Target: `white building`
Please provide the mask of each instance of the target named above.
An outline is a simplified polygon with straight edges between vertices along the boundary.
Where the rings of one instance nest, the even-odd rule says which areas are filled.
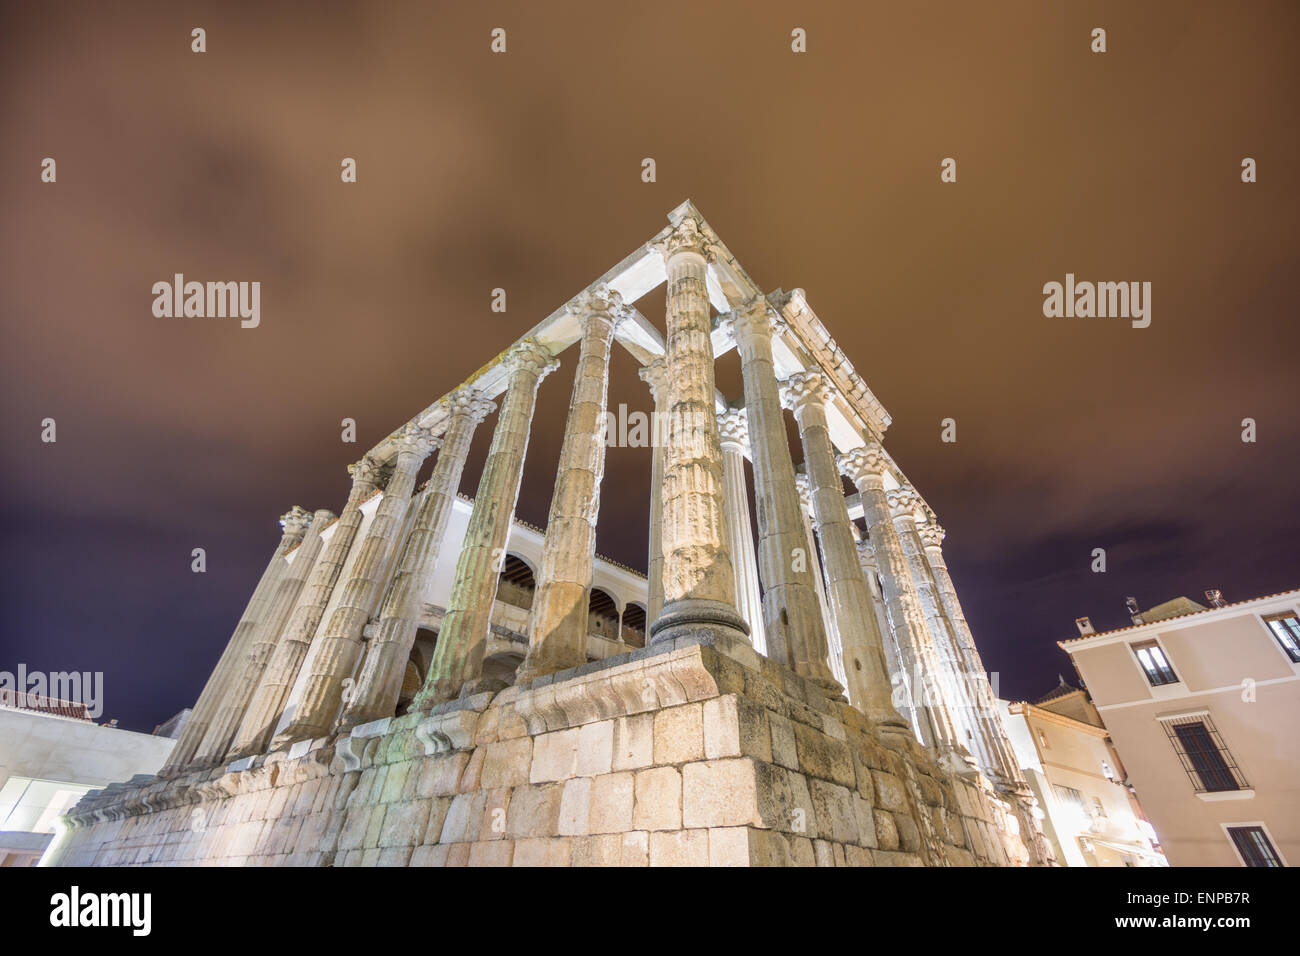
[[[1062,681],[1058,687],[1034,703],[1000,701],[1013,750],[1044,814],[1043,832],[1053,846],[1058,862],[1068,866],[1168,866],[1156,843],[1156,833],[1145,819],[1136,798],[1127,785],[1125,771],[1096,710],[1084,691]]]
[[[85,709],[75,703],[6,692],[0,699],[0,867],[35,865],[55,832],[55,820],[89,791],[140,775],[150,776],[158,770],[175,744],[175,739],[99,725],[85,717],[69,716]]]

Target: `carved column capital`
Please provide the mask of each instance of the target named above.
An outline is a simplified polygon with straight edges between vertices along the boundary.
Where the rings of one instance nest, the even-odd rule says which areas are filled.
[[[569,304],[569,311],[577,317],[584,327],[592,321],[602,321],[608,323],[611,333],[623,322],[631,317],[632,311],[624,302],[621,294],[603,282],[575,297]]]
[[[744,409],[728,407],[725,411],[718,413],[717,417],[721,443],[725,449],[729,445],[743,452],[748,446],[749,442],[748,423],[747,416]]]
[[[509,349],[505,357],[504,364],[512,376],[517,373],[524,372],[536,375],[539,381],[559,367],[559,362],[547,348],[532,338],[524,338]]]
[[[312,515],[300,506],[294,505],[291,510],[280,517],[279,522],[285,534],[300,539],[306,532],[312,520]]]
[[[850,478],[855,484],[860,486],[871,479],[880,480],[887,469],[887,460],[879,443],[872,441],[862,446],[845,451],[837,455],[837,463],[841,473]]]
[[[399,457],[405,455],[413,456],[419,461],[423,461],[442,441],[429,429],[409,422],[393,439],[395,451]]]
[[[914,513],[918,497],[913,489],[906,484],[898,488],[887,490],[886,494],[892,518],[896,521],[903,519],[910,521],[914,520]]]
[[[873,571],[878,571],[878,565],[875,552],[868,537],[864,537],[855,543],[859,554],[860,562],[865,569]]]
[[[831,389],[825,378],[819,371],[805,371],[792,374],[781,385],[781,395],[783,406],[793,411],[797,418],[813,407],[824,410],[831,397]]]
[[[456,390],[441,402],[452,417],[460,416],[475,425],[483,421],[486,416],[496,410],[496,404],[485,397],[479,389],[470,386],[466,386]]]
[[[663,256],[666,263],[680,254],[693,254],[707,260],[712,258],[718,241],[717,236],[701,222],[693,216],[686,216],[676,225],[664,239],[652,244]]]
[[[371,456],[367,455],[357,462],[348,466],[348,471],[352,478],[354,491],[364,495],[368,494],[378,486],[383,470],[383,463]]]
[[[939,549],[946,535],[944,529],[936,522],[929,517],[926,521],[917,525],[917,530],[922,543],[926,549]]]

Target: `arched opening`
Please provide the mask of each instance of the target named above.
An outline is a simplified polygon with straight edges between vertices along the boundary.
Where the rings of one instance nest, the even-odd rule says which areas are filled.
[[[426,628],[419,628],[417,632],[404,672],[402,684],[394,716],[403,716],[422,687],[432,661],[437,638],[436,632]]]
[[[622,616],[621,640],[626,644],[635,647],[645,647],[646,609],[643,605],[634,602],[627,605]]]
[[[588,632],[612,640],[619,640],[620,612],[615,598],[603,589],[594,586],[590,593],[588,623]]]
[[[530,565],[516,555],[507,553],[505,557],[498,583],[497,600],[509,605],[526,610],[531,609],[536,586],[534,573]]]

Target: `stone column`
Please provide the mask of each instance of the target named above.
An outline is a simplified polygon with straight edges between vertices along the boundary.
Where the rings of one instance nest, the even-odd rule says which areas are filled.
[[[913,701],[924,718],[920,721],[924,744],[944,755],[955,753],[960,744],[956,731],[939,695],[933,692],[932,686],[937,668],[929,632],[893,522],[883,483],[886,460],[878,443],[870,442],[863,447],[850,450],[839,457],[840,467],[858,488],[863,504],[871,547],[878,562],[885,600],[897,645],[910,680]]]
[[[270,744],[270,739],[309,647],[314,638],[362,519],[361,504],[375,492],[381,469],[380,462],[367,456],[347,468],[353,480],[348,499],[328,541],[323,547],[266,667],[261,683],[246,711],[231,756],[241,757],[264,752]]]
[[[647,624],[657,618],[663,608],[663,573],[662,520],[664,424],[668,391],[666,362],[662,359],[657,359],[639,369],[639,377],[649,385],[654,405],[651,426],[652,457],[648,537],[647,579],[648,583]]]
[[[580,296],[573,307],[582,327],[579,356],[543,546],[542,557],[529,628],[529,648],[515,678],[521,684],[542,675],[585,664],[588,623],[601,488],[605,466],[607,401],[610,351],[616,327],[630,315],[619,293],[602,286]]]
[[[850,702],[874,721],[882,731],[907,734],[907,724],[891,703],[891,688],[885,662],[882,639],[873,615],[865,613],[870,606],[870,593],[861,569],[826,415],[831,390],[821,374],[810,371],[791,375],[784,384],[783,393],[787,405],[793,410],[799,427],[827,582],[827,601],[833,626],[840,639]]]
[[[893,521],[934,646],[937,665],[937,690],[942,697],[960,741],[973,755],[977,755],[982,766],[991,766],[986,754],[981,754],[972,721],[976,711],[969,697],[953,629],[941,604],[940,597],[916,530],[913,514],[918,498],[910,486],[904,485],[886,493]]]
[[[476,427],[496,406],[473,387],[463,387],[443,401],[450,417],[436,464],[425,489],[392,587],[383,603],[375,636],[365,657],[355,691],[344,712],[340,727],[345,729],[394,715],[407,666],[460,483],[462,474]]]
[[[736,580],[736,608],[750,626],[750,638],[757,652],[767,654],[764,635],[763,611],[749,507],[744,462],[748,436],[748,426],[743,409],[729,408],[718,416],[726,497],[725,513]]]
[[[837,681],[847,688],[842,646],[829,607],[813,521],[813,507],[811,486],[807,474],[796,473],[796,487],[799,494],[807,544],[804,560],[813,573],[818,602],[827,637],[828,649],[827,663]]]
[[[320,639],[323,643],[312,664],[312,669],[291,723],[276,739],[295,740],[319,737],[331,732],[343,704],[343,680],[353,677],[362,643],[362,631],[376,610],[385,582],[385,573],[398,542],[419,469],[438,441],[428,429],[408,424],[395,440],[395,459],[393,471],[351,569],[350,577]]]
[[[923,739],[920,721],[913,704],[905,665],[901,661],[892,626],[880,587],[877,564],[869,539],[859,537],[857,545],[859,560],[870,590],[875,617],[883,639],[886,664],[893,689],[892,700],[896,709],[907,719],[918,739]]]
[[[467,683],[480,681],[492,611],[517,500],[538,384],[559,365],[548,350],[533,339],[524,339],[511,349],[504,360],[509,380],[458,560],[449,606],[442,623],[428,677],[412,704],[412,711],[428,712],[437,704],[454,698]]]
[[[931,517],[916,529],[943,608],[954,631],[962,669],[976,709],[976,719],[971,722],[978,738],[977,747],[987,761],[985,771],[993,781],[1007,786],[1027,788],[1007,735],[1000,708],[953,586],[941,548],[945,532]]]
[[[212,724],[198,752],[200,762],[217,762],[228,756],[247,709],[262,681],[265,669],[321,549],[321,532],[336,516],[323,508],[311,516],[304,512],[294,514],[292,521],[305,530],[286,570],[281,576],[263,619],[257,627],[242,671],[222,703],[219,716]]]
[[[753,462],[758,531],[758,569],[763,588],[765,636],[768,657],[788,666],[823,689],[831,697],[839,697],[843,690],[827,666],[828,642],[816,591],[815,560],[797,562],[796,553],[808,549],[805,521],[802,516],[776,378],[772,344],[774,328],[771,309],[762,297],[756,297],[725,320],[736,342],[741,361],[746,412]]]
[[[668,446],[664,449],[663,500],[664,607],[650,627],[650,643],[655,644],[707,632],[746,640],[749,628],[734,607],[735,579],[723,522],[724,498],[721,449],[715,412],[715,383],[708,294],[706,288],[706,257],[711,245],[694,218],[684,218],[661,245],[667,273]]]
[[[173,776],[192,762],[207,733],[212,720],[217,716],[235,672],[244,659],[255,627],[265,612],[267,604],[281,575],[288,566],[283,555],[299,541],[307,528],[296,520],[299,515],[307,512],[296,506],[280,518],[283,534],[214,670],[209,677],[176,744],[160,772],[160,776]]]

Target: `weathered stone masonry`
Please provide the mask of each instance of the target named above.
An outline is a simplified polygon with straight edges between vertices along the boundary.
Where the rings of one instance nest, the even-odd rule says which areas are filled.
[[[285,533],[161,776],[91,791],[68,816],[46,862],[70,864],[547,865],[997,865],[1052,862],[942,555],[935,516],[882,445],[890,419],[798,290],[763,293],[689,201],[670,213],[666,228],[432,405],[389,434],[352,467],[352,490],[339,515],[296,507],[282,518]],[[647,581],[623,568],[625,596],[612,619],[594,584],[611,563],[595,554],[611,352],[616,343],[636,358],[665,428],[653,428]],[[579,352],[554,492],[530,591],[506,562],[539,387],[573,345]],[[475,427],[496,410],[492,441],[466,523],[454,541],[448,527]],[[726,397],[715,387],[715,361],[732,347],[739,351],[744,395]],[[633,304],[660,283],[668,286],[663,334]],[[796,473],[782,401],[793,411],[804,461]],[[445,607],[431,603],[437,569],[455,568],[439,585]],[[425,459],[437,451],[429,481],[417,481]],[[744,460],[752,462],[754,525]],[[640,603],[642,617],[628,617],[623,602]],[[840,473],[859,491],[846,498]]]

